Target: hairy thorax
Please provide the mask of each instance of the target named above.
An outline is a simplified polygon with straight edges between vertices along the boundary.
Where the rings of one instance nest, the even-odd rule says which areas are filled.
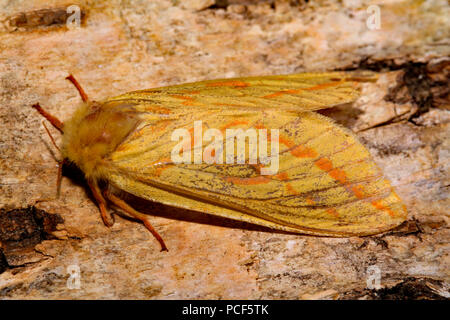
[[[80,106],[73,116],[73,117],[64,123],[63,147],[62,152],[63,156],[71,162],[77,165],[85,174],[86,178],[91,179],[100,179],[105,177],[105,172],[107,168],[107,158],[126,138],[134,129],[137,125],[139,121],[134,113],[127,112],[120,108],[116,107],[110,107],[103,104],[93,102]]]

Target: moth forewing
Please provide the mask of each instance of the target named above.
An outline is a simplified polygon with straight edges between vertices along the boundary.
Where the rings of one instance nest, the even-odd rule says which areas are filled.
[[[111,155],[112,164],[125,174],[109,176],[109,181],[120,189],[131,190],[137,196],[170,205],[227,217],[266,226],[269,222],[272,228],[324,235],[366,235],[388,230],[404,221],[406,211],[390,185],[371,158],[369,153],[353,134],[323,116],[310,112],[295,115],[291,113],[280,114],[278,110],[267,109],[247,116],[220,115],[213,113],[207,116],[202,113],[202,121],[208,128],[233,126],[244,131],[264,127],[279,130],[279,160],[278,171],[270,175],[261,174],[262,166],[251,165],[248,152],[244,164],[235,163],[203,164],[176,164],[170,162],[171,142],[169,137],[152,147],[152,151],[143,155],[129,156],[125,162],[120,149]],[[189,131],[190,123],[181,118],[173,126]],[[145,140],[146,130],[137,138]],[[247,151],[250,140],[246,140]],[[151,134],[152,128],[146,128]]]

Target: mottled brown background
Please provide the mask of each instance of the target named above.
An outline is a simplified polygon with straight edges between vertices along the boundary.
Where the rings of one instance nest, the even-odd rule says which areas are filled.
[[[304,299],[449,298],[449,137],[450,9],[447,1],[333,1],[216,1],[212,0],[184,1],[115,0],[109,1],[16,1],[0,1],[0,288],[0,298],[103,299]],[[77,77],[91,98],[98,100],[132,90],[199,80],[239,76],[281,74],[307,71],[369,69],[382,72],[379,82],[365,86],[362,96],[354,105],[323,111],[357,133],[394,185],[408,208],[409,222],[393,233],[365,238],[325,238],[278,233],[243,224],[148,203],[140,203],[164,238],[170,251],[160,253],[158,244],[142,225],[116,216],[116,223],[110,230],[102,224],[96,207],[81,178],[69,170],[63,180],[61,198],[55,200],[56,152],[41,124],[42,120],[29,106],[37,102],[62,119],[67,119],[80,102],[79,94],[65,78],[70,72]],[[70,29],[65,26],[67,5],[77,3],[83,12],[81,26]],[[370,4],[379,4],[381,9],[381,30],[370,30],[366,24]],[[367,289],[367,268],[373,264],[381,270],[381,290]],[[67,288],[68,268],[71,264],[79,266],[81,273],[81,289]]]

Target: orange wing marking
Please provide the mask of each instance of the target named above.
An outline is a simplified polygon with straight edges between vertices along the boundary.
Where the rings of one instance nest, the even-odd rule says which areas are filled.
[[[343,83],[343,81],[339,81],[337,82],[333,82],[321,84],[314,86],[305,88],[297,89],[290,89],[282,90],[265,96],[262,98],[274,98],[287,94],[296,94],[304,90],[305,91],[312,91],[324,89],[331,87],[337,86]]]
[[[211,87],[233,87],[238,88],[249,87],[250,85],[251,84],[241,81],[224,81],[222,82],[215,82],[206,84],[206,86]]]

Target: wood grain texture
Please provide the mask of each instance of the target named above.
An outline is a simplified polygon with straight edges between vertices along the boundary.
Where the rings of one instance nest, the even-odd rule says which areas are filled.
[[[0,298],[94,298],[183,299],[336,298],[372,296],[366,288],[367,268],[375,264],[382,272],[381,286],[393,288],[411,278],[431,282],[441,290],[449,282],[448,173],[449,127],[448,94],[448,4],[444,1],[385,1],[382,10],[382,30],[369,30],[366,25],[368,2],[328,1],[326,5],[311,1],[306,5],[292,6],[289,1],[276,1],[275,7],[262,3],[196,11],[179,6],[170,1],[76,1],[86,14],[82,27],[69,30],[62,24],[12,30],[0,25],[0,204],[5,212],[34,205],[50,214],[58,214],[64,221],[51,230],[52,237],[21,251],[2,245],[0,252]],[[362,96],[350,107],[339,107],[322,112],[356,133],[395,188],[407,207],[410,224],[398,231],[375,237],[339,239],[292,235],[148,202],[134,202],[139,209],[149,214],[151,222],[165,238],[170,251],[163,254],[143,226],[115,215],[116,223],[110,230],[104,227],[85,184],[74,171],[66,170],[60,199],[55,199],[56,165],[54,158],[58,156],[31,105],[37,102],[63,120],[68,119],[80,103],[79,95],[65,77],[72,72],[82,84],[90,98],[98,101],[127,92],[172,84],[222,78],[367,68],[383,72],[378,82],[364,84]],[[10,1],[0,9],[2,22],[25,12],[65,7],[66,1]],[[66,287],[69,265],[79,265],[81,272],[81,289],[71,290]],[[55,129],[51,133],[61,142]]]

